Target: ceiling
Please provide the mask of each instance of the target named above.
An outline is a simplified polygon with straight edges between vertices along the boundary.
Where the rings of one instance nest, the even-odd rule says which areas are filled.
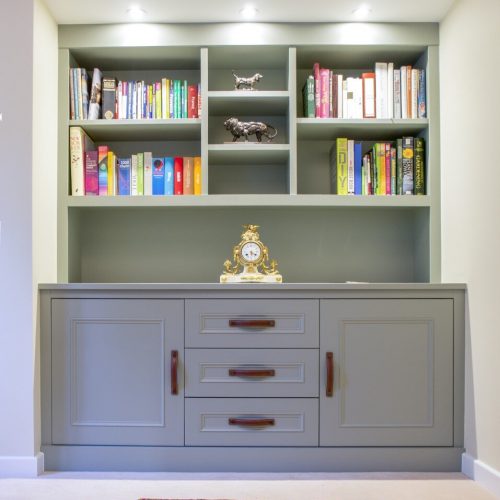
[[[181,0],[83,0],[43,0],[58,24],[90,24],[131,22],[127,9],[133,5],[139,6],[146,12],[139,21],[157,23],[238,22],[243,21],[240,11],[248,3],[253,4],[258,10],[253,22],[346,22],[360,20],[367,22],[437,22],[442,20],[455,0],[189,0],[185,3]],[[363,3],[367,4],[372,11],[367,16],[360,19],[352,12]]]

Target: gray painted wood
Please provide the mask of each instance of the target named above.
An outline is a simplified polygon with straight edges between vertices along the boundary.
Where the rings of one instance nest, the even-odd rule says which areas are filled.
[[[453,446],[453,300],[336,300],[321,302],[321,372],[320,395],[321,415],[320,444],[324,446]],[[326,371],[324,358],[329,351],[333,353],[335,363],[334,376],[335,381],[333,397],[325,396]]]
[[[267,399],[211,398],[186,398],[186,446],[317,446],[318,440],[318,398],[301,399],[297,398],[285,399],[275,398]],[[274,420],[274,425],[254,428],[249,428],[238,425],[230,425],[229,418],[256,419],[264,418]]]
[[[236,299],[222,300],[190,300],[186,300],[185,336],[186,348],[278,348],[282,347],[293,348],[314,348],[319,346],[319,305],[317,300],[241,300]],[[275,327],[256,328],[232,327],[229,323],[231,319],[242,320],[248,320],[259,319],[275,321]]]
[[[178,371],[180,389],[178,395],[172,395],[170,389],[170,352],[178,349],[182,360],[183,338],[183,302],[159,300],[119,300],[55,299],[52,303],[52,444],[161,445],[183,445],[183,392],[182,367]]]
[[[186,379],[186,386],[185,391],[186,397],[317,397],[319,380],[318,361],[318,349],[186,349],[185,353]],[[254,378],[246,376],[231,376],[230,369],[249,370],[274,370],[274,374],[269,376]]]

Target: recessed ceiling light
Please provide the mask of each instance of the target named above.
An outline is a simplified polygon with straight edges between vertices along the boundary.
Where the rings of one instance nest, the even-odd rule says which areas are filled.
[[[132,6],[127,9],[127,13],[131,19],[136,20],[140,20],[146,15],[146,11],[140,7],[138,6]]]
[[[372,11],[371,7],[365,4],[364,4],[352,11],[353,15],[357,18],[364,18],[368,16],[371,12]]]
[[[240,11],[241,14],[244,19],[253,19],[257,15],[258,11],[253,5],[245,5]]]

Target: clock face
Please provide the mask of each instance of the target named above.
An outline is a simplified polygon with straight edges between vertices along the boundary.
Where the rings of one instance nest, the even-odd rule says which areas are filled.
[[[253,263],[257,262],[261,258],[262,252],[261,246],[254,242],[247,242],[242,246],[241,251],[241,256],[246,262]]]

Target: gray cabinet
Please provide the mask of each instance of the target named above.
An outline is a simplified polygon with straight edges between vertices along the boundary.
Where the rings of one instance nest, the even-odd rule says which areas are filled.
[[[423,299],[419,300],[389,299],[368,300],[348,299],[344,300],[325,300],[321,302],[321,359],[323,363],[320,405],[320,446],[451,446],[453,442],[453,299]],[[328,394],[326,388],[330,382],[331,388]]]
[[[52,440],[53,444],[94,445],[183,445],[184,411],[182,368],[174,365],[179,365],[183,347],[183,302],[179,300],[140,300],[115,299],[103,300],[63,298],[52,300]],[[172,385],[175,381],[177,375],[177,394],[172,394]]]

